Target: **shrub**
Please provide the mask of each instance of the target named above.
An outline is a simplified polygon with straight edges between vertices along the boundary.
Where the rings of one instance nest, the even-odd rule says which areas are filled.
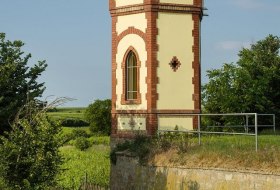
[[[89,138],[90,143],[96,145],[102,144],[105,145],[110,145],[110,138],[107,136],[93,136]]]
[[[72,136],[72,138],[73,140],[79,138],[79,137],[83,137],[88,138],[90,136],[85,130],[79,129],[74,129],[71,134]]]
[[[80,150],[83,151],[89,148],[90,147],[90,143],[88,139],[84,137],[80,137],[76,139],[75,143],[75,147]]]
[[[139,163],[143,165],[144,164],[145,164],[147,160],[147,156],[149,155],[152,143],[151,139],[150,138],[143,135],[136,135],[134,140],[130,141],[125,141],[124,143],[118,144],[117,145],[111,152],[110,155],[111,162],[114,164],[116,164],[117,159],[116,154],[117,152],[127,150],[131,153],[135,154],[139,159]]]
[[[85,121],[81,119],[75,118],[65,118],[67,119],[63,119],[61,122],[61,125],[65,127],[77,127],[90,126],[88,125],[90,124]]]
[[[22,113],[23,117],[15,120],[12,126],[12,130],[4,136],[0,137],[1,141],[0,148],[0,184],[1,190],[5,185],[8,187],[15,190],[22,189],[28,190],[35,189],[45,189],[56,184],[56,176],[60,171],[60,164],[62,163],[62,159],[59,153],[59,149],[61,142],[59,135],[61,128],[60,126],[53,122],[49,121],[45,112],[37,112],[30,102],[29,105],[25,106],[21,113]],[[33,113],[32,110],[35,110]]]
[[[93,103],[89,105],[85,112],[85,117],[88,123],[89,122],[90,124],[90,129],[93,133],[97,133],[96,132],[104,134],[109,135],[111,131],[111,100],[107,99],[108,100],[97,100]]]

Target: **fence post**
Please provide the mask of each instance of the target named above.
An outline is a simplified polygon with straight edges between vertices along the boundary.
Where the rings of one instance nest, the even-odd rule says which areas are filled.
[[[258,150],[258,115],[259,114],[255,113],[255,145],[256,153]]]
[[[250,116],[246,115],[246,133],[248,133],[249,124],[248,117]]]
[[[276,127],[275,124],[276,126],[275,114],[273,114],[273,123],[274,133],[276,133]]]
[[[198,118],[198,131],[199,141],[199,145],[201,145],[201,117],[199,113]]]

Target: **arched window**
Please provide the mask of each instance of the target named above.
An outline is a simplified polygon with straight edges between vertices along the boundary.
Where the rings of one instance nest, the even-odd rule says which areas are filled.
[[[139,57],[136,50],[131,46],[130,46],[124,55],[122,63],[122,71],[123,81],[122,86],[123,84],[123,89],[121,97],[121,105],[137,104],[141,104],[141,100],[140,85],[139,81],[140,79],[140,73],[141,63],[139,59]]]
[[[126,61],[125,65],[126,64],[126,100],[136,100],[137,98],[138,90],[137,77],[138,79],[137,73],[138,75],[137,68],[137,59],[135,53],[132,51],[130,51],[127,55]]]

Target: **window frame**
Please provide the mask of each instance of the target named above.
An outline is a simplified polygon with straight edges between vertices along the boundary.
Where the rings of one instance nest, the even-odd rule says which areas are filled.
[[[140,85],[139,81],[140,77],[140,71],[141,63],[137,52],[131,45],[127,50],[124,56],[122,64],[123,80],[123,90],[121,99],[121,103],[122,105],[133,104],[141,104],[141,100]],[[136,76],[137,74],[136,81],[136,98],[134,99],[128,99],[127,94],[128,96],[128,88],[127,90],[128,82],[128,76],[127,69],[128,71],[127,64],[127,59],[131,52],[135,55],[136,61]]]

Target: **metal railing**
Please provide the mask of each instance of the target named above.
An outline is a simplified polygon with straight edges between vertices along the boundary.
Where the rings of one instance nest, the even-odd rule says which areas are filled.
[[[276,129],[275,124],[275,114],[268,114],[248,113],[234,113],[214,114],[191,114],[185,113],[187,114],[183,114],[179,113],[181,114],[158,114],[158,117],[176,117],[181,116],[179,117],[185,116],[190,117],[198,117],[198,122],[197,131],[193,130],[158,130],[158,133],[165,132],[176,132],[197,133],[198,137],[199,145],[201,145],[201,135],[204,134],[215,134],[234,135],[255,136],[255,150],[258,151],[258,127],[272,127],[275,133]],[[245,127],[245,133],[231,132],[222,132],[206,131],[202,131],[201,128],[201,117],[204,116],[245,116],[246,118],[246,122],[245,126],[243,125],[236,126],[236,124],[234,127]],[[272,124],[264,125],[258,125],[258,116],[272,116]],[[254,116],[254,125],[249,125],[249,116]],[[249,133],[249,127],[253,127],[254,129],[254,133]],[[229,126],[210,126],[213,127],[231,127],[233,126],[227,125]]]

